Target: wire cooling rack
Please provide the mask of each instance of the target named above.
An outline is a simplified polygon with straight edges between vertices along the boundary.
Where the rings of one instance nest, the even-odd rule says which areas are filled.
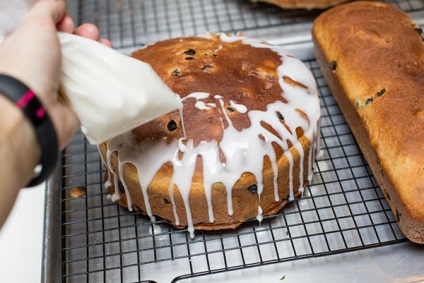
[[[104,171],[96,146],[90,145],[82,134],[78,133],[62,154],[60,167],[52,180],[47,193],[46,232],[43,277],[52,282],[178,282],[184,279],[258,266],[355,251],[407,241],[399,229],[390,209],[352,135],[321,74],[313,56],[303,60],[317,79],[321,101],[321,152],[316,161],[313,181],[300,199],[291,202],[274,216],[265,217],[262,223],[252,220],[233,230],[206,232],[196,231],[196,237],[191,239],[186,230],[178,230],[159,220],[153,223],[149,218],[127,211],[111,201],[104,186]],[[92,0],[88,1],[73,1],[75,22],[93,22],[100,27],[101,35],[112,39],[114,46],[119,49],[131,48],[165,38],[202,33],[206,31],[242,31],[252,35],[265,33],[275,26],[280,31],[298,32],[310,28],[312,19],[320,12],[303,10],[293,11],[282,10],[271,5],[240,0],[159,0],[117,1]],[[420,0],[392,2],[406,11],[424,11],[424,2]],[[76,187],[86,194],[76,197],[71,194]]]
[[[291,202],[275,216],[266,217],[262,223],[251,221],[237,229],[228,231],[208,232],[196,231],[196,238],[190,239],[186,230],[178,230],[160,221],[152,223],[149,218],[129,212],[111,201],[103,184],[103,169],[96,147],[88,144],[82,134],[77,135],[63,154],[62,199],[62,264],[64,281],[79,282],[130,282],[152,280],[159,282],[163,275],[155,271],[166,267],[168,281],[272,263],[326,255],[391,244],[406,240],[398,228],[389,206],[386,202],[345,121],[327,87],[314,60],[305,61],[313,72],[318,82],[321,98],[321,153],[316,162],[313,181],[301,199]],[[75,198],[70,195],[74,187],[86,189],[87,195]]]

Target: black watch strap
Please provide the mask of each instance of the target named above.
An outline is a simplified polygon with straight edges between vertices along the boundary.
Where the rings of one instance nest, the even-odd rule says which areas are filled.
[[[32,90],[20,81],[8,75],[0,74],[0,93],[11,100],[15,105],[21,109],[34,128],[41,151],[41,157],[39,165],[41,165],[41,170],[28,185],[28,187],[35,186],[46,180],[52,172],[56,164],[58,156],[58,141],[54,126],[47,112]]]

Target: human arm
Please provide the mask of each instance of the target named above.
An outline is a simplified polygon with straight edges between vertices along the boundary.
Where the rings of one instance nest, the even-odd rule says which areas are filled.
[[[98,30],[92,25],[84,25],[75,30],[75,26],[72,20],[66,14],[64,1],[42,0],[36,3],[18,29],[7,37],[0,45],[0,74],[9,75],[21,81],[36,93],[38,98],[44,106],[50,116],[55,128],[60,148],[64,147],[73,136],[79,124],[78,120],[71,108],[58,97],[60,63],[61,59],[60,46],[57,36],[57,31],[74,32],[79,35],[98,40]],[[40,159],[41,153],[34,129],[21,110],[0,93],[0,161],[0,221],[0,228],[12,207],[20,188],[28,184],[33,176],[34,169]],[[102,42],[110,46],[110,42],[103,40]]]

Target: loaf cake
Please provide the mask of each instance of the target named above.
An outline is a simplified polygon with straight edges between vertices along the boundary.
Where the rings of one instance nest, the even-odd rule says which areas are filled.
[[[294,58],[281,48],[239,35],[208,34],[203,36],[170,39],[158,42],[134,52],[132,56],[149,64],[171,89],[181,97],[183,107],[99,145],[99,149],[107,171],[106,184],[112,199],[130,210],[138,211],[151,217],[157,216],[179,228],[187,227],[192,237],[195,229],[213,230],[234,228],[249,219],[256,218],[260,221],[263,216],[276,213],[290,200],[299,195],[313,176],[313,165],[318,146],[320,110],[315,80],[308,68],[299,60]]]
[[[325,9],[348,1],[350,0],[250,0],[253,2],[266,2],[280,7],[286,9],[306,9],[310,10],[315,9]]]
[[[407,14],[389,4],[378,2],[352,2],[331,9],[321,14],[315,21],[312,30],[316,56],[324,76],[354,135],[365,157],[395,216],[400,228],[407,238],[418,243],[424,243],[424,67],[424,48],[422,31]]]

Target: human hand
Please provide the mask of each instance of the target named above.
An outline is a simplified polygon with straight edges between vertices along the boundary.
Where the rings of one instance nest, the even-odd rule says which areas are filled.
[[[95,26],[90,24],[84,24],[76,29],[73,21],[66,13],[66,6],[64,0],[39,0],[34,5],[21,25],[0,44],[0,73],[8,74],[20,80],[35,92],[42,103],[47,110],[55,126],[56,131],[60,148],[63,148],[70,140],[73,136],[79,124],[78,119],[70,107],[58,98],[59,79],[61,58],[60,44],[57,35],[57,31],[72,33],[92,39],[98,40],[99,32]],[[108,46],[111,46],[110,41],[103,39],[99,41]]]

